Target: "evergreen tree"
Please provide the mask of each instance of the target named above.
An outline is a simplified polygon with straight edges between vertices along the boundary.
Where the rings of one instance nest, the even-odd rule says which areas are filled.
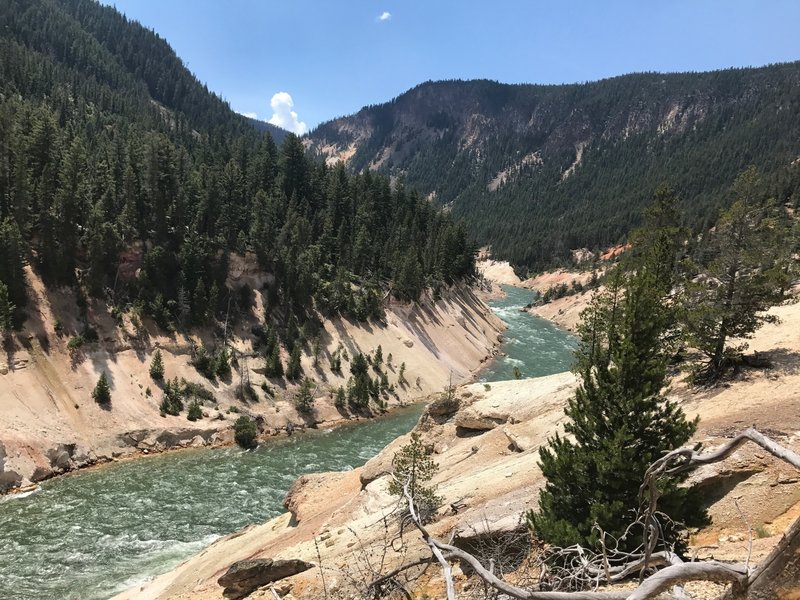
[[[24,242],[16,222],[9,217],[0,222],[0,282],[6,285],[9,301],[18,308],[23,308],[27,302],[27,295],[25,284],[24,268],[25,264],[25,249]]]
[[[299,389],[295,396],[295,406],[300,413],[307,414],[311,412],[313,408],[314,400],[313,392],[314,388],[314,384],[312,380],[305,376],[302,381]]]
[[[92,393],[92,397],[98,404],[105,405],[110,404],[111,400],[110,387],[107,378],[106,373],[103,371],[100,376],[96,385]]]
[[[149,371],[151,378],[157,381],[162,381],[165,373],[162,355],[160,349],[157,349],[153,355],[150,366]]]
[[[174,416],[178,416],[183,409],[182,391],[181,386],[176,376],[172,381],[166,380],[164,387],[162,400],[160,404],[160,409],[162,416],[167,414]]]
[[[12,331],[14,324],[14,306],[11,302],[8,292],[7,286],[0,280],[0,336],[6,336]]]
[[[412,433],[410,441],[395,454],[392,460],[392,472],[393,478],[389,485],[389,493],[400,497],[405,504],[404,487],[406,487],[414,502],[415,507],[423,522],[429,519],[442,501],[436,493],[435,487],[428,484],[439,468],[430,456],[417,433]]]
[[[299,379],[302,373],[301,358],[301,352],[299,343],[295,343],[291,351],[288,363],[286,369],[286,375],[288,379],[295,381]]]
[[[686,443],[696,429],[696,421],[687,421],[682,409],[664,397],[666,367],[671,353],[670,333],[675,327],[674,309],[670,297],[681,239],[671,193],[660,189],[654,208],[648,214],[645,228],[633,236],[634,251],[624,268],[617,269],[607,278],[606,291],[595,296],[583,314],[575,370],[583,380],[565,410],[568,419],[564,430],[570,437],[555,436],[540,451],[540,463],[547,482],[539,497],[539,513],[528,515],[535,534],[549,543],[562,546],[578,543],[591,546],[597,541],[594,525],[619,538],[634,519],[640,486],[647,467],[665,452]],[[676,521],[698,517],[696,508],[684,500],[687,493],[672,483],[663,488],[660,508]],[[662,523],[665,539],[675,542],[677,533],[671,521]],[[621,540],[622,547],[633,548],[641,544],[641,539]]]
[[[790,230],[784,210],[772,200],[765,200],[759,176],[755,168],[749,168],[738,177],[732,189],[735,200],[730,208],[722,211],[714,229],[704,234],[697,258],[689,263],[689,275],[683,299],[685,325],[690,343],[706,355],[707,361],[694,373],[697,380],[717,380],[748,345],[728,346],[729,339],[749,339],[762,324],[776,321],[777,317],[765,311],[789,298],[793,259],[788,251]]]
[[[195,399],[191,401],[188,407],[187,414],[187,419],[190,421],[196,421],[202,418],[202,409],[198,401]]]
[[[255,422],[245,415],[241,415],[234,424],[234,439],[239,446],[245,449],[252,449],[257,447],[257,428]]]
[[[268,378],[275,378],[282,377],[284,373],[283,365],[280,356],[280,348],[277,342],[272,345],[272,349],[266,358],[265,369],[265,373]]]

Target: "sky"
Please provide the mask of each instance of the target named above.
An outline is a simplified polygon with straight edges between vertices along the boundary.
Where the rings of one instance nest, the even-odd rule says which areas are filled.
[[[164,37],[199,79],[232,104],[232,109],[301,133],[329,119],[355,112],[365,105],[382,103],[427,80],[484,78],[510,83],[573,83],[644,71],[698,71],[741,66],[754,66],[800,59],[800,0],[571,0],[459,0],[107,0],[121,11]]]

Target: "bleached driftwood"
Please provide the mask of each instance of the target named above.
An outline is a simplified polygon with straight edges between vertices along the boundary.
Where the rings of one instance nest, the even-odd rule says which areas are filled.
[[[450,561],[456,559],[466,564],[488,585],[507,596],[521,600],[649,600],[672,589],[667,595],[677,599],[685,600],[688,595],[678,586],[689,581],[707,581],[734,584],[726,596],[732,600],[744,597],[751,590],[755,592],[772,584],[791,562],[792,573],[800,574],[800,519],[795,521],[787,534],[764,562],[754,569],[745,564],[731,564],[715,561],[682,562],[678,556],[669,551],[656,552],[659,529],[655,518],[658,499],[658,482],[661,478],[674,476],[702,466],[724,460],[743,444],[749,441],[755,443],[778,458],[800,469],[800,455],[780,445],[752,428],[748,428],[726,444],[711,452],[699,452],[697,448],[683,448],[672,451],[653,463],[647,471],[641,489],[643,505],[635,525],[643,527],[646,534],[640,552],[624,553],[604,548],[599,554],[577,546],[554,551],[565,556],[578,556],[579,581],[591,582],[598,585],[618,582],[638,572],[659,569],[642,579],[636,589],[616,592],[582,591],[546,591],[517,587],[497,576],[492,569],[488,569],[472,554],[432,536],[422,523],[407,485],[403,489],[410,517],[437,562],[442,565],[448,600],[456,599]]]

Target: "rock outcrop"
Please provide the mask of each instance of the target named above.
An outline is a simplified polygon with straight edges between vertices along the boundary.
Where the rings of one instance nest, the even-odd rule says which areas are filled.
[[[234,563],[223,576],[218,579],[218,584],[224,588],[223,594],[227,598],[237,600],[248,595],[257,589],[266,585],[305,571],[315,566],[300,560],[275,560],[267,558],[263,559],[244,560]]]

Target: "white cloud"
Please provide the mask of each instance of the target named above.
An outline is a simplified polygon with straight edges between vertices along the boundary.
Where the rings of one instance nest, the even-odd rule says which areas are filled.
[[[377,17],[378,21],[383,22],[390,20],[392,18],[392,14],[388,11],[384,11]]]
[[[270,103],[273,113],[272,117],[269,120],[270,123],[299,135],[305,134],[308,130],[306,123],[299,120],[296,112],[292,110],[294,103],[291,95],[287,92],[278,92],[272,96]]]
[[[256,112],[239,112],[240,115],[253,119],[258,119],[258,116]]]

